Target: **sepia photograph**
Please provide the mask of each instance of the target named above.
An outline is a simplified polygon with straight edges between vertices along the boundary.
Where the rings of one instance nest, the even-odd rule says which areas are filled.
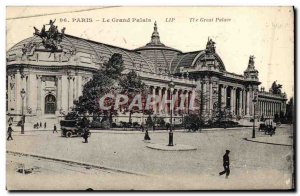
[[[104,6],[100,7],[26,6],[6,6],[6,190],[11,191],[27,191],[31,190],[46,191],[129,191],[248,190],[295,190],[295,147],[296,143],[295,120],[295,107],[294,6],[252,7],[149,6],[141,7]]]

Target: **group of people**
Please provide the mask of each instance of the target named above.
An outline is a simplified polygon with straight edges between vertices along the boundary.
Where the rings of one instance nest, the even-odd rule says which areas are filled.
[[[35,129],[43,128],[42,122],[38,122],[34,124],[33,127]],[[47,123],[45,121],[44,126],[45,129],[47,127]]]

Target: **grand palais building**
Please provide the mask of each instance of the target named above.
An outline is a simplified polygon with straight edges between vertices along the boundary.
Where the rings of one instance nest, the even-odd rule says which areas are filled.
[[[8,50],[6,59],[7,71],[7,114],[13,117],[15,123],[19,121],[22,114],[26,116],[26,123],[32,124],[38,122],[58,123],[61,118],[71,110],[73,103],[82,93],[83,85],[92,78],[94,73],[115,53],[121,54],[123,59],[125,68],[124,73],[135,70],[149,88],[149,92],[161,96],[170,92],[170,80],[175,84],[173,96],[184,95],[189,99],[201,91],[204,99],[203,111],[208,118],[212,117],[214,109],[218,104],[230,111],[234,120],[244,121],[253,118],[254,112],[254,100],[257,96],[256,108],[255,112],[257,116],[272,117],[276,114],[286,111],[286,94],[274,94],[259,87],[260,83],[253,56],[250,57],[248,62],[244,62],[245,70],[243,74],[237,74],[229,72],[222,59],[218,54],[213,40],[209,39],[204,49],[185,53],[165,45],[161,42],[156,23],[149,43],[137,49],[131,50],[76,37],[64,33],[64,27],[59,33],[56,26],[51,22],[44,26],[41,30],[35,29],[35,35],[21,41]],[[174,111],[173,116],[175,120],[189,113],[189,110],[178,112]],[[153,113],[165,117],[169,116],[169,112],[158,112],[157,107]],[[138,117],[135,121],[142,121]],[[116,117],[115,121],[121,120]]]

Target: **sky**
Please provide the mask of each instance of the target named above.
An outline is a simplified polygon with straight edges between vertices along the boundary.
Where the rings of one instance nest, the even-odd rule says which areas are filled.
[[[294,96],[294,15],[292,7],[164,7],[159,7],[7,7],[6,14],[7,50],[15,44],[33,34],[33,25],[40,30],[43,24],[48,24],[50,19],[54,20],[59,29],[66,27],[66,33],[72,35],[129,49],[134,49],[144,45],[149,42],[153,29],[153,22],[157,22],[161,42],[168,46],[187,52],[205,49],[208,36],[216,42],[216,51],[224,62],[226,70],[238,74],[243,74],[248,65],[249,55],[255,55],[255,67],[259,72],[259,79],[265,89],[269,89],[274,80],[283,85],[283,91],[287,93],[288,98]],[[120,19],[127,19],[131,18],[129,22],[120,22]],[[136,22],[142,18],[145,22]]]

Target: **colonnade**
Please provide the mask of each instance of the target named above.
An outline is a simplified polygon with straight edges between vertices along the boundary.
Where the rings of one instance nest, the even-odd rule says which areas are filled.
[[[258,103],[259,105],[260,110],[259,111],[261,116],[263,115],[265,117],[274,117],[275,113],[276,114],[280,115],[280,112],[284,112],[285,111],[284,104],[280,101],[275,101],[277,100],[272,101],[270,100],[260,99]]]
[[[221,108],[225,108],[229,110],[233,116],[241,116],[241,117],[245,116],[249,116],[253,115],[254,109],[253,105],[254,91],[253,89],[246,89],[242,87],[238,87],[224,84],[221,84],[220,86],[219,84],[220,92],[219,94],[221,103]]]
[[[150,92],[149,92],[153,97],[157,95],[162,102],[160,103],[163,103],[162,99],[170,100],[168,101],[173,100],[173,105],[172,114],[177,115],[183,114],[187,114],[190,112],[190,108],[191,100],[193,100],[195,95],[195,90],[187,89],[179,89],[177,88],[173,89],[172,88],[173,92],[171,92],[171,88],[165,87],[149,86]],[[158,103],[151,107],[151,110],[153,110],[153,114],[160,114],[165,115],[163,114],[169,115],[171,111],[171,104],[166,102],[165,105]]]

